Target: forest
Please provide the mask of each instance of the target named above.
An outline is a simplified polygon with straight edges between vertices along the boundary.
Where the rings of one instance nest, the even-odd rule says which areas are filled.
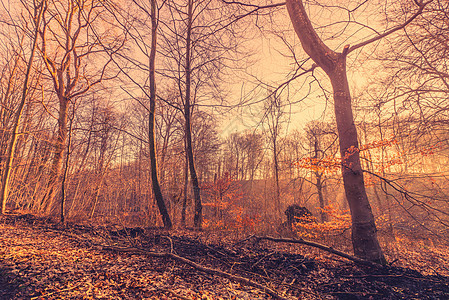
[[[449,299],[449,237],[449,2],[445,0],[289,0],[283,1],[177,0],[1,0],[0,13],[0,298],[13,299],[228,299]]]

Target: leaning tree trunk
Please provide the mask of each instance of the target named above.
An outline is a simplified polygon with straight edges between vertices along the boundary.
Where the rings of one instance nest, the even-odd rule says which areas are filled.
[[[337,128],[339,134],[340,150],[340,154],[342,158],[342,170],[345,193],[350,208],[352,220],[352,237],[354,254],[360,257],[383,263],[385,259],[377,239],[377,232],[371,207],[366,192],[359,154],[359,147],[356,128],[352,111],[351,98],[346,73],[346,58],[344,53],[339,55],[334,72],[328,73],[333,87]]]
[[[330,79],[333,88],[334,104],[342,161],[342,171],[345,193],[350,208],[352,220],[352,240],[354,252],[356,256],[376,262],[385,263],[385,259],[377,238],[377,232],[371,208],[365,189],[363,174],[360,162],[358,138],[353,116],[350,92],[346,70],[346,57],[348,49],[346,45],[342,53],[338,53],[328,48],[318,36],[309,19],[301,0],[286,0],[287,8],[294,28],[304,50],[313,60],[316,64],[324,70]]]
[[[152,39],[149,63],[150,98],[149,121],[149,140],[151,172],[152,185],[155,198],[159,211],[162,217],[165,228],[172,228],[172,223],[164,201],[159,182],[158,175],[156,155],[155,136],[155,114],[156,94],[155,71],[155,59],[156,53],[157,31],[156,0],[151,0],[151,11],[152,33]]]

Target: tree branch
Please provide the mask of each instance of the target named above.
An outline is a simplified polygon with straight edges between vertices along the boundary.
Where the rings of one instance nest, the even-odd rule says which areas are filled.
[[[426,5],[427,5],[433,1],[434,0],[428,0],[430,1],[417,3],[419,7],[418,11],[414,14],[407,20],[404,23],[392,28],[381,34],[372,38],[355,45],[351,46],[347,51],[347,55],[348,54],[359,48],[363,47],[369,44],[379,40],[395,32],[404,28],[416,18],[420,15],[421,15]]]
[[[356,263],[357,264],[364,265],[377,268],[383,268],[383,266],[379,264],[357,257],[335,249],[331,247],[320,244],[315,242],[303,240],[302,238],[298,239],[282,238],[276,238],[268,236],[264,237],[258,236],[251,237],[257,240],[257,241],[262,240],[266,240],[274,242],[288,243],[292,243],[301,244],[317,248],[336,255],[343,257]]]

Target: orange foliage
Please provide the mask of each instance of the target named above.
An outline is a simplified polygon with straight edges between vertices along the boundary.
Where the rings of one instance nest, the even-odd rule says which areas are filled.
[[[351,227],[351,217],[348,210],[341,210],[336,208],[332,205],[329,205],[322,209],[318,207],[318,209],[323,211],[328,217],[330,221],[322,223],[311,222],[307,223],[303,223],[299,222],[293,225],[293,229],[299,237],[308,238],[321,238],[327,235],[333,234],[337,234],[342,233]]]
[[[442,148],[443,146],[442,142],[439,142],[438,144],[432,145],[427,148],[423,149],[420,150],[420,154],[423,156],[427,156],[432,155],[434,154],[436,150]]]
[[[239,186],[236,181],[235,182],[227,171],[223,177],[215,179],[213,183],[203,187],[209,196],[209,201],[203,204],[204,206],[212,208],[214,212],[214,216],[205,216],[203,223],[203,227],[207,229],[232,230],[245,230],[254,231],[256,224],[260,222],[260,216],[247,214],[241,205],[243,197],[243,194]]]
[[[300,168],[306,169],[324,174],[329,173],[335,173],[339,171],[346,160],[356,153],[359,153],[363,151],[385,147],[390,147],[399,143],[395,137],[394,138],[377,141],[362,145],[358,148],[354,146],[348,148],[343,158],[336,156],[328,156],[321,158],[305,157],[292,164]],[[394,165],[403,164],[403,160],[402,159],[403,153],[398,153],[382,164],[379,171],[382,171]],[[373,177],[368,177],[367,185],[372,185],[378,180]],[[434,146],[425,151],[426,154],[432,154],[436,146]],[[347,166],[351,168],[351,165]]]
[[[337,172],[340,168],[340,163],[338,158],[334,156],[327,156],[321,159],[320,159],[309,157],[303,158],[293,164],[300,168],[308,169],[315,172],[324,173],[332,173]]]
[[[389,140],[384,140],[376,141],[360,146],[360,151],[368,150],[373,149],[384,147],[386,147],[398,144],[398,142],[396,138],[393,138]]]

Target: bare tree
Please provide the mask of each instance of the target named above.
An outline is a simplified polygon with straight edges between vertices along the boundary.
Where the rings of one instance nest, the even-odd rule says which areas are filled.
[[[160,47],[162,54],[168,59],[164,62],[166,67],[160,70],[167,80],[173,82],[177,87],[179,96],[175,99],[179,102],[169,103],[183,112],[186,143],[186,149],[189,165],[190,180],[193,187],[194,201],[194,225],[197,229],[202,226],[202,210],[200,180],[197,168],[194,150],[195,144],[193,115],[199,112],[201,102],[205,102],[209,105],[219,104],[223,101],[225,93],[221,87],[220,81],[225,69],[235,60],[232,55],[237,50],[238,36],[229,22],[233,17],[223,12],[220,8],[224,8],[220,2],[208,0],[195,1],[191,0],[184,1],[167,1],[167,10],[163,24],[161,28],[164,41]]]
[[[95,25],[104,17],[105,10],[102,1],[91,0],[71,1],[64,2],[45,1],[48,5],[47,11],[43,18],[43,24],[38,28],[41,41],[40,50],[59,103],[58,116],[58,127],[55,139],[55,149],[48,184],[48,189],[42,200],[43,205],[48,212],[54,211],[62,173],[63,159],[66,147],[68,130],[67,126],[68,110],[72,103],[95,85],[107,78],[106,71],[111,60],[110,55],[122,47],[123,41],[116,37],[112,36],[106,31],[100,35],[101,28]],[[91,60],[95,58],[99,68],[92,68]],[[104,50],[106,43],[108,49]]]
[[[192,43],[193,15],[193,9],[194,5],[193,0],[188,0],[187,9],[187,25],[185,53],[185,87],[184,110],[186,141],[186,150],[189,163],[190,174],[193,187],[195,208],[194,211],[194,226],[199,229],[202,225],[202,207],[199,182],[195,166],[194,154],[193,153],[192,130],[191,118],[192,110],[192,85],[191,81],[192,65],[191,67]]]
[[[158,13],[156,5],[156,0],[151,0],[151,24],[152,22],[151,34],[152,38],[151,43],[151,48],[149,58],[149,70],[150,92],[149,124],[149,141],[150,153],[151,171],[151,175],[153,186],[153,190],[159,210],[162,216],[165,228],[172,228],[172,223],[168,214],[159,184],[158,173],[156,158],[155,133],[155,120],[156,98],[155,66],[156,49],[157,41],[157,21],[158,23],[157,15]]]
[[[133,2],[137,10],[130,15],[123,10],[114,10],[121,18],[119,22],[131,39],[131,45],[136,46],[130,48],[128,52],[121,57],[130,65],[127,70],[118,61],[116,63],[123,73],[138,89],[144,96],[145,100],[138,97],[132,96],[144,108],[148,115],[148,141],[150,165],[150,173],[153,193],[165,228],[172,228],[172,222],[167,209],[161,187],[160,180],[161,173],[158,165],[157,152],[157,118],[158,97],[161,98],[158,94],[156,82],[156,57],[158,50],[158,36],[160,17],[160,12],[165,2],[158,6],[157,0],[151,0],[150,2],[134,0]],[[137,79],[142,71],[144,72],[143,84]],[[139,56],[142,56],[146,61],[142,63]],[[165,148],[166,144],[164,143],[162,152],[165,153]],[[150,18],[150,25],[145,21]],[[164,156],[162,159],[162,166],[164,163]],[[167,139],[163,141],[168,143]],[[144,102],[148,99],[148,103]]]
[[[377,232],[370,204],[366,193],[361,165],[358,151],[359,147],[357,133],[352,110],[351,98],[346,69],[346,61],[347,55],[355,50],[381,39],[405,27],[421,14],[425,6],[430,2],[416,1],[417,9],[415,13],[403,23],[360,43],[351,46],[347,44],[341,53],[335,51],[329,48],[318,35],[312,25],[302,0],[287,0],[286,3],[288,12],[294,28],[304,50],[320,68],[324,70],[330,80],[333,90],[334,106],[339,137],[343,179],[346,197],[350,207],[352,219],[352,236],[354,255],[370,260],[385,263],[385,259],[377,238]]]
[[[265,110],[266,111],[265,115],[268,128],[268,134],[269,144],[272,151],[273,159],[272,163],[273,165],[274,189],[275,189],[275,207],[277,211],[278,216],[282,216],[281,200],[280,175],[280,164],[279,160],[281,149],[281,139],[283,127],[284,123],[286,122],[285,117],[284,106],[280,97],[274,93],[270,93],[271,95],[267,99]]]

